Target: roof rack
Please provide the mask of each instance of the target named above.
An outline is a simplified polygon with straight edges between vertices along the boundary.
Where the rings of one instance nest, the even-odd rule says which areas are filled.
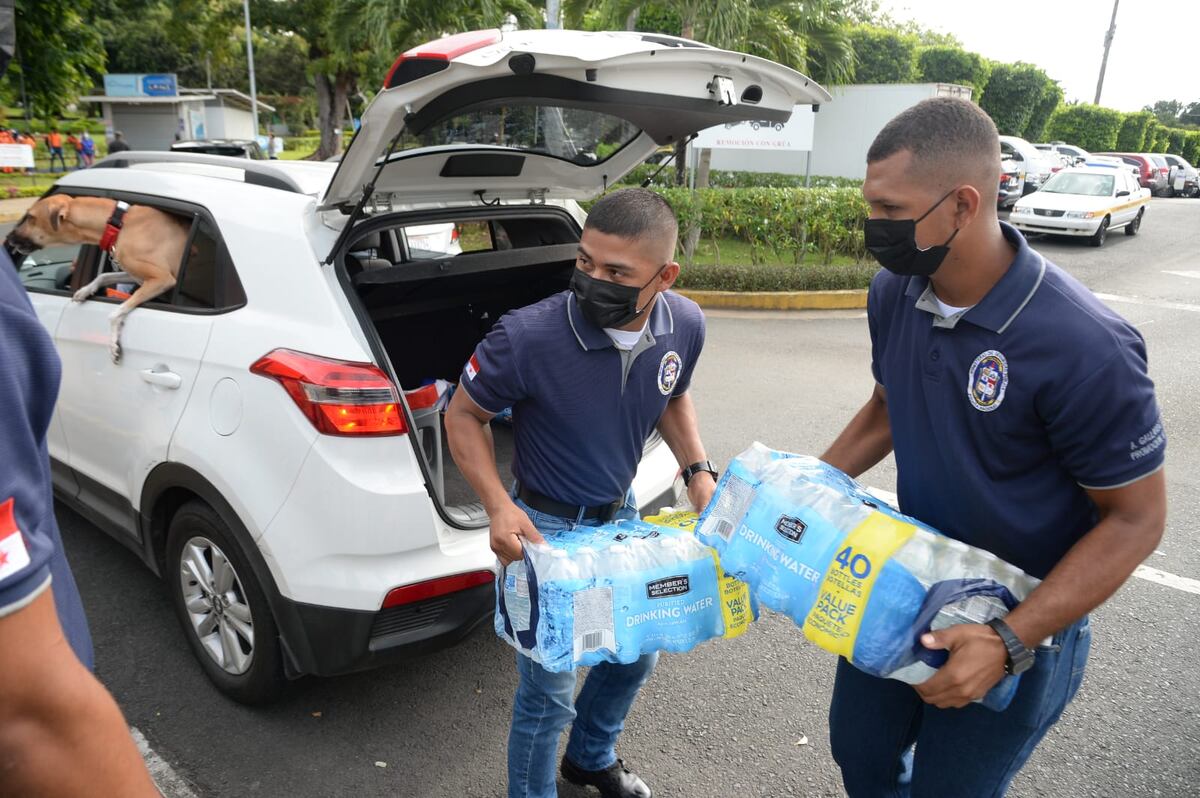
[[[269,162],[237,157],[197,153],[158,151],[125,151],[108,156],[96,162],[92,168],[126,168],[136,165],[162,163],[176,163],[215,166],[243,170],[245,183],[302,194],[306,193],[293,177]]]

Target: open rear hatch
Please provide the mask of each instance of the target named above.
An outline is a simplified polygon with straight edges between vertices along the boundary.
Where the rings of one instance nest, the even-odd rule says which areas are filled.
[[[797,104],[819,104],[831,98],[822,87],[796,71],[758,57],[716,49],[683,39],[630,32],[596,33],[553,30],[502,32],[492,29],[452,36],[410,50],[397,59],[382,90],[363,114],[362,125],[340,163],[322,202],[322,210],[352,210],[371,181],[380,204],[473,203],[503,200],[587,199],[598,195],[662,145],[672,144],[707,127],[746,120],[786,121]]]

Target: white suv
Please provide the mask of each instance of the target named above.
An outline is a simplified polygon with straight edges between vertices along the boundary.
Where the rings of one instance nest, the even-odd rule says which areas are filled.
[[[73,305],[72,292],[112,265],[94,246],[36,253],[19,266],[40,319],[55,339],[63,364],[63,384],[49,437],[55,485],[61,498],[133,550],[166,580],[187,637],[206,673],[220,689],[241,702],[269,700],[291,676],[344,673],[457,642],[492,613],[494,564],[481,505],[443,450],[439,404],[475,346],[504,312],[567,289],[584,216],[574,201],[596,196],[657,149],[709,126],[745,120],[786,121],[795,105],[829,101],[822,87],[779,64],[670,37],[629,33],[483,31],[441,39],[400,56],[341,163],[260,161],[175,153],[123,152],[62,179],[53,190],[154,206],[192,221],[190,238],[175,291],[132,312],[122,332],[123,361],[114,366],[107,348],[108,315],[128,285]],[[647,445],[633,487],[640,507],[657,508],[678,496],[677,463],[657,435]],[[511,427],[493,424],[502,472],[513,459]],[[453,245],[409,246],[450,222],[459,236]]]

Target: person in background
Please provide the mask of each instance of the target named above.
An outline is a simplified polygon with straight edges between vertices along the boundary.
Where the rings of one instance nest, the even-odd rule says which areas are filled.
[[[80,142],[83,165],[85,168],[93,166],[95,156],[95,141],[88,131],[84,130],[81,135]]]
[[[81,139],[73,134],[69,134],[67,138],[67,143],[73,148],[75,155],[75,168],[80,170],[84,165]]]
[[[115,131],[113,140],[109,143],[108,150],[109,154],[127,151],[132,149],[130,145],[126,142],[121,131]]]
[[[63,137],[55,125],[46,136],[46,142],[50,155],[49,168],[51,172],[64,171],[68,170],[65,164],[63,152]],[[56,157],[61,165],[61,169],[57,170],[53,166]]]

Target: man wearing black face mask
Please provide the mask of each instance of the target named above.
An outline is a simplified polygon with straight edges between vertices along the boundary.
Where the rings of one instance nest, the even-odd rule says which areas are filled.
[[[593,525],[637,515],[630,488],[647,438],[657,427],[682,468],[691,504],[703,510],[715,490],[715,473],[705,453],[688,387],[704,341],[704,318],[696,304],[670,291],[681,267],[674,260],[678,224],[669,206],[658,194],[629,188],[606,196],[591,209],[581,239],[570,290],[504,316],[478,347],[466,367],[445,419],[452,457],[485,505],[491,522],[491,548],[505,565],[522,556],[522,539],[535,542],[576,525]],[[574,672],[552,673],[518,652],[519,680],[509,741],[509,796],[544,798],[555,796],[555,760],[561,731],[574,722],[560,772],[570,782],[595,786],[605,798],[649,798],[651,790],[616,757],[615,744],[631,705],[656,664],[657,654],[649,654],[628,665],[603,663],[593,668],[576,700]],[[506,407],[513,407],[516,487],[508,491],[497,471],[489,426],[491,418]]]
[[[955,625],[923,636],[915,643],[950,655],[936,675],[916,687],[866,674],[839,660],[830,715],[831,746],[849,796],[1000,796],[1079,689],[1091,643],[1088,614],[1116,591],[1161,539],[1165,515],[1163,460],[1165,438],[1140,334],[1081,285],[1029,247],[1018,231],[996,218],[1000,146],[995,126],[984,112],[969,102],[941,97],[919,103],[888,123],[871,146],[863,192],[872,212],[865,231],[867,247],[885,268],[872,283],[867,307],[876,387],[872,397],[822,457],[855,477],[895,451],[900,509],[955,538],[990,551],[1044,581],[1003,620]],[[976,702],[1007,673],[1021,674],[1017,693],[1007,710],[995,713]]]

